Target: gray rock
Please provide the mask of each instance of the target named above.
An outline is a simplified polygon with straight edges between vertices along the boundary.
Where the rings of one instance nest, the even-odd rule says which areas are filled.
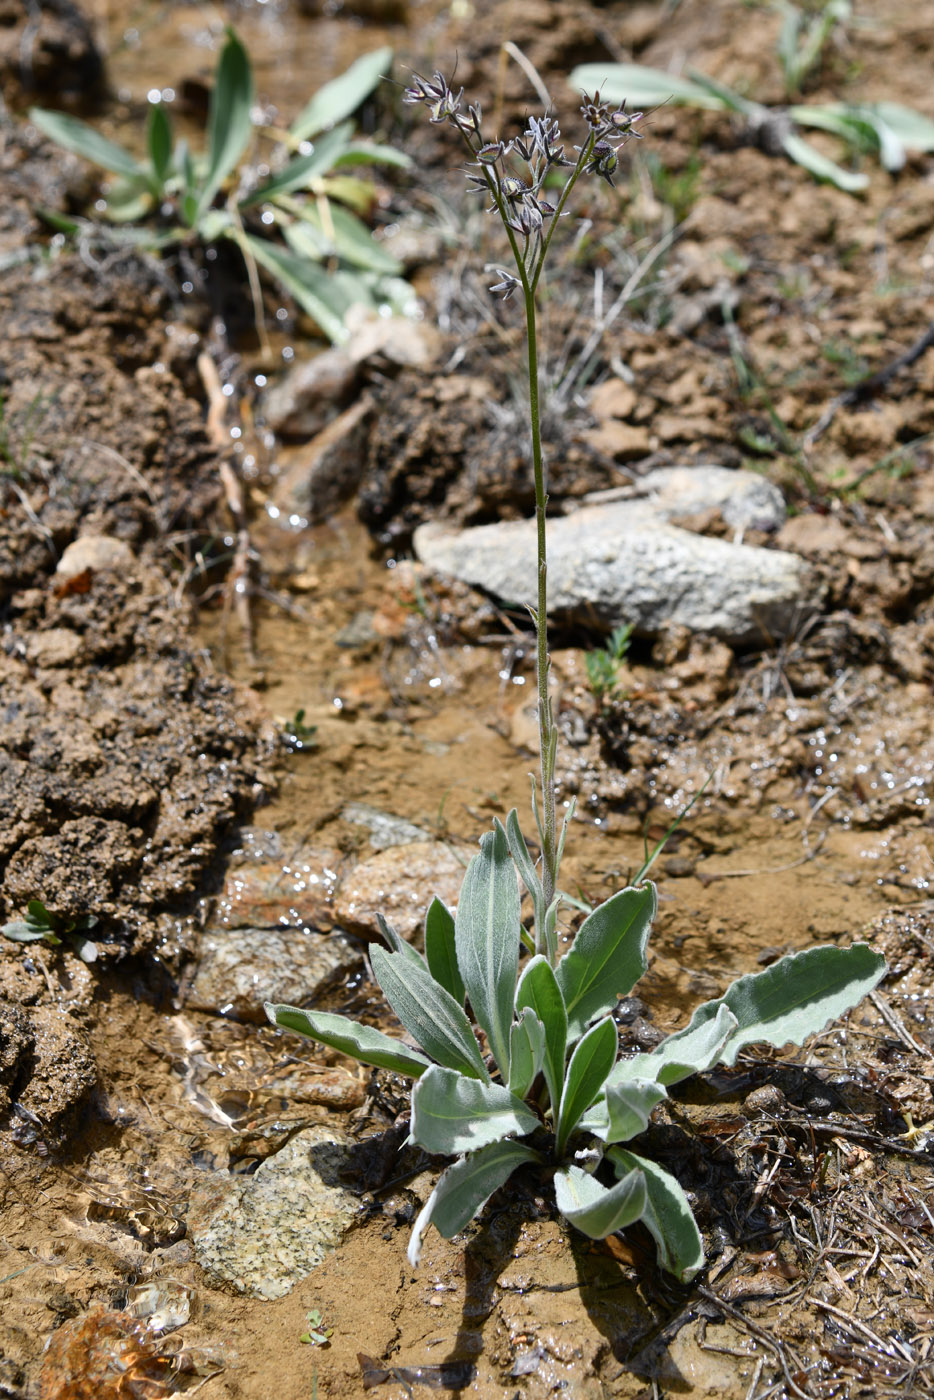
[[[587,506],[549,524],[549,611],[572,620],[609,628],[631,621],[640,635],[655,635],[664,622],[685,625],[693,631],[719,635],[736,644],[754,644],[785,634],[816,606],[816,585],[809,567],[798,556],[782,551],[760,549],[696,535],[667,522],[644,500]],[[457,533],[431,522],[415,531],[414,546],[417,557],[431,568],[485,589],[506,602],[530,607],[536,601],[536,528],[533,519],[478,527]]]
[[[589,494],[584,499],[585,505],[623,501],[645,501],[661,519],[673,521],[717,510],[727,524],[738,530],[750,528],[769,531],[779,530],[786,521],[785,499],[777,486],[755,473],[708,464],[656,468],[629,485]]]
[[[335,1248],[359,1212],[359,1200],[339,1184],[338,1172],[347,1156],[349,1140],[321,1125],[298,1132],[281,1151],[264,1161],[252,1176],[234,1176],[195,1187],[187,1217],[188,1237],[193,1243],[196,1260],[215,1283],[246,1295],[269,1300],[284,1296]]]
[[[727,524],[738,529],[751,528],[770,531],[780,529],[787,517],[783,494],[778,487],[757,473],[730,469],[715,465],[702,464],[695,466],[674,466],[654,469],[636,483],[640,495],[644,495],[654,511],[664,519],[673,520],[718,509]]]
[[[263,1003],[268,1000],[309,1005],[329,984],[361,965],[363,956],[339,935],[322,935],[294,928],[280,929],[238,929],[206,930],[202,940],[202,958],[185,1000],[188,1006],[259,1023],[265,1022]]]
[[[403,845],[394,845],[359,863],[341,882],[334,901],[334,916],[341,928],[370,937],[377,936],[377,911],[406,939],[417,942],[430,901],[436,895],[450,907],[455,907],[468,861],[475,851],[460,855],[440,841],[418,841]]]
[[[383,850],[388,848],[431,839],[431,833],[393,814],[360,802],[354,802],[346,805],[341,812],[342,819],[352,824],[364,826],[370,833],[370,845],[377,850]]]

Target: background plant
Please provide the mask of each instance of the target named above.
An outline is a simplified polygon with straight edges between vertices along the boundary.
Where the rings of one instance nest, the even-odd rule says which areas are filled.
[[[605,646],[594,648],[584,654],[584,663],[591,692],[599,705],[617,697],[619,689],[619,673],[621,665],[628,652],[633,629],[633,624],[622,624],[612,631]]]
[[[571,72],[569,83],[576,88],[587,88],[599,82],[608,101],[628,99],[643,105],[672,104],[731,113],[741,119],[750,138],[771,152],[782,152],[816,177],[853,194],[864,190],[870,182],[865,172],[845,169],[811,145],[799,133],[800,126],[823,130],[840,138],[854,156],[875,155],[887,171],[897,171],[904,165],[907,151],[934,152],[934,121],[897,102],[797,104],[786,107],[769,107],[745,97],[692,68],[685,77],[639,64],[583,64]]]
[[[584,137],[571,160],[554,117],[532,118],[522,135],[509,142],[485,139],[479,106],[467,105],[437,72],[430,81],[414,76],[405,100],[426,106],[432,122],[453,125],[470,153],[469,180],[503,222],[515,270],[498,269],[494,291],[521,298],[526,330],[531,455],[536,497],[538,597],[535,611],[540,761],[539,790],[532,795],[541,855],[534,860],[514,810],[485,835],[465,875],[455,915],[437,898],[426,912],[424,955],[377,916],[385,945],[370,945],[372,972],[415,1047],[342,1016],[271,1003],[265,1007],[271,1022],[414,1080],[410,1138],[428,1152],[458,1158],[441,1176],[413,1228],[408,1257],[417,1264],[425,1231],[433,1223],[446,1238],[458,1233],[519,1166],[551,1172],[559,1210],[582,1232],[597,1239],[642,1219],[656,1239],[661,1265],[686,1282],[704,1263],[700,1235],[681,1185],[653,1161],[623,1146],[646,1131],[651,1113],[673,1084],[718,1062],[731,1064],[750,1042],[797,1043],[858,1002],[883,976],[885,961],[867,946],[811,948],[734,983],[722,997],[698,1007],[689,1024],[650,1053],[619,1061],[614,1007],[646,971],[648,936],[657,905],[654,886],[636,882],[588,912],[567,949],[560,948],[556,919],[563,898],[557,882],[570,811],[557,835],[555,803],[556,728],[548,694],[546,514],[547,497],[540,428],[536,297],[553,232],[579,177],[592,173],[613,184],[622,145],[640,115],[612,108],[598,94],[583,101]],[[523,926],[519,879],[531,900],[531,928]],[[566,172],[553,197],[544,198],[547,176]]]
[[[98,924],[97,916],[90,914],[72,917],[59,915],[49,911],[41,900],[33,899],[28,902],[24,918],[9,921],[0,928],[0,933],[10,940],[23,943],[42,942],[51,947],[57,947],[67,942],[82,960],[89,963],[96,960],[98,952],[97,945],[84,935]]]
[[[347,338],[345,319],[350,306],[407,308],[415,295],[401,276],[401,265],[372,235],[363,218],[372,209],[376,188],[357,169],[379,164],[408,168],[409,157],[383,144],[355,139],[352,116],[391,65],[392,51],[386,47],[359,59],[342,75],[320,89],[286,131],[266,133],[274,143],[267,162],[272,172],[262,179],[248,157],[258,132],[253,123],[254,86],[249,55],[236,34],[230,29],[219,57],[212,91],[205,151],[194,155],[185,140],[175,140],[168,108],[161,102],[150,107],[142,158],[70,115],[34,108],[29,115],[34,124],[58,145],[91,161],[115,177],[106,191],[105,214],[127,240],[156,249],[179,243],[209,244],[231,239],[240,249],[254,278],[257,264],[272,276],[333,342]],[[46,215],[58,227],[74,234],[81,225],[58,215]]]

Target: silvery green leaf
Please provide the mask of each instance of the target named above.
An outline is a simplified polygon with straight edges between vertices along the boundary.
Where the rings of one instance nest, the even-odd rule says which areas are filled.
[[[593,92],[599,90],[602,99],[612,103],[627,102],[630,108],[674,103],[721,111],[727,106],[724,101],[699,82],[644,65],[626,63],[614,64],[592,63],[578,66],[569,74],[568,83],[577,91]]]
[[[876,986],[887,970],[885,959],[863,942],[844,948],[821,946],[787,956],[760,973],[745,975],[732,984],[722,998],[702,1004],[696,1009],[687,1028],[678,1034],[683,1040],[700,1027],[715,1019],[724,1006],[736,1017],[737,1025],[725,1042],[718,1060],[731,1067],[742,1047],[758,1041],[780,1046],[790,1043],[799,1045],[855,1006]],[[664,1052],[666,1041],[658,1049]]]
[[[520,902],[516,872],[502,826],[481,838],[480,853],[471,860],[461,889],[455,923],[455,939],[457,962],[475,1018],[487,1035],[491,1051],[504,1078],[508,1078],[509,1033],[513,1018],[513,1005],[518,967],[520,919]]]
[[[514,807],[509,813],[506,820],[505,829],[510,852],[524,884],[533,901],[535,926],[537,939],[541,937],[541,927],[544,914],[544,898],[543,887],[520,826],[517,812]]]
[[[130,180],[138,180],[145,177],[147,173],[144,166],[130,152],[99,134],[95,129],[82,121],[67,114],[32,107],[29,111],[29,119],[41,132],[62,148],[91,162],[112,173]]]
[[[604,1099],[595,1105],[592,1114],[588,1114],[580,1126],[608,1144],[627,1141],[645,1131],[652,1111],[657,1104],[667,1096],[664,1086],[653,1080],[639,1079],[616,1085],[607,1085]]]
[[[406,153],[387,146],[365,141],[353,141],[348,144],[335,163],[338,166],[364,164],[380,164],[408,170],[413,164],[413,160]]]
[[[411,1132],[412,1140],[432,1154],[453,1155],[471,1151],[512,1135],[526,1136],[540,1126],[540,1120],[521,1100],[500,1084],[482,1083],[475,1078],[467,1078],[453,1070],[436,1065],[426,1071],[413,1090]]]
[[[411,1048],[375,1029],[355,1022],[346,1017],[330,1013],[316,1012],[283,1004],[275,1004],[267,1002],[265,1006],[266,1015],[273,1025],[303,1034],[367,1064],[390,1070],[410,1078],[419,1078],[432,1062],[419,1051]]]
[[[372,944],[369,949],[371,966],[383,993],[401,1023],[423,1049],[440,1064],[469,1077],[489,1082],[489,1076],[479,1046],[463,1009],[432,977],[427,968],[422,969],[398,953],[389,954],[380,945]]]
[[[378,926],[383,937],[391,952],[397,953],[404,959],[414,964],[424,971],[428,971],[428,965],[425,958],[392,927],[381,913],[377,912],[376,917]]]
[[[704,1264],[703,1244],[689,1204],[682,1188],[675,1178],[655,1163],[619,1147],[611,1147],[607,1153],[618,1175],[626,1180],[631,1173],[638,1171],[644,1176],[647,1201],[641,1217],[656,1240],[660,1265],[684,1283],[689,1282]]]
[[[207,209],[224,180],[234,168],[246,149],[252,134],[251,110],[253,101],[253,82],[251,65],[246,50],[232,29],[228,27],[226,40],[219,59],[209,110],[207,171],[198,196],[196,217]]]
[[[348,332],[343,319],[350,302],[344,289],[333,275],[323,268],[316,266],[305,257],[277,246],[267,240],[233,229],[229,235],[259,264],[272,274],[303,311],[313,318],[332,342],[339,343],[347,340]]]
[[[455,945],[455,922],[449,908],[436,896],[432,901],[427,912],[425,924],[425,951],[429,970],[436,981],[448,991],[457,1003],[463,1007],[465,996],[464,986],[457,963]]]
[[[171,125],[165,104],[158,101],[151,107],[147,129],[147,146],[150,161],[157,184],[157,188],[161,189],[170,172],[172,161],[172,136]]]
[[[13,941],[24,942],[40,941],[47,936],[48,930],[42,927],[38,927],[34,924],[26,920],[14,920],[4,924],[0,930],[4,936]]]
[[[789,157],[820,180],[828,181],[847,193],[857,193],[867,188],[870,179],[865,174],[848,171],[821,153],[795,133],[786,133],[782,139],[781,143],[784,150]]]
[[[509,1089],[520,1098],[525,1098],[543,1064],[545,1049],[545,1028],[533,1010],[526,1006],[510,1031],[510,1056]]]
[[[630,887],[616,893],[592,912],[581,925],[570,949],[557,966],[556,975],[567,1008],[569,1035],[572,1040],[578,1038],[592,1019],[614,1008],[618,995],[627,995],[647,969],[646,947],[657,904],[655,887],[650,883],[640,888]]]
[[[313,149],[292,159],[280,170],[272,174],[268,180],[247,195],[240,203],[239,207],[244,208],[299,190],[309,189],[314,181],[327,174],[339,161],[342,154],[349,148],[354,124],[348,121],[336,127],[315,141]]]
[[[545,1050],[542,1066],[554,1115],[556,1119],[563,1085],[567,1037],[567,1016],[562,995],[553,970],[544,955],[537,955],[528,962],[522,972],[515,994],[515,1007],[517,1014],[529,1006],[545,1029]]]
[[[303,220],[331,242],[333,251],[352,266],[390,275],[398,275],[402,269],[401,264],[388,250],[375,240],[369,228],[351,211],[330,200],[326,206],[326,212],[316,204],[309,204],[302,213]]]
[[[633,1171],[610,1188],[604,1186],[592,1176],[579,1167],[573,1165],[554,1174],[557,1209],[573,1226],[592,1239],[601,1239],[632,1224],[642,1217],[647,1201],[645,1178],[640,1171]]]
[[[491,1144],[460,1160],[445,1170],[416,1221],[408,1248],[408,1260],[416,1268],[420,1259],[422,1237],[429,1224],[434,1224],[442,1236],[449,1239],[463,1229],[482,1207],[492,1193],[505,1183],[516,1168],[527,1163],[540,1161],[538,1154],[523,1144],[508,1139]]]
[[[697,1023],[693,1020],[688,1026],[666,1038],[652,1051],[619,1061],[609,1077],[609,1085],[624,1085],[645,1079],[651,1079],[668,1088],[695,1073],[707,1071],[722,1059],[725,1047],[738,1025],[737,1018],[726,1004],[716,1003],[716,1015]]]
[[[352,114],[370,94],[391,67],[393,52],[391,48],[385,47],[359,58],[342,74],[319,89],[292,124],[290,130],[293,137],[301,140],[334,125]]]
[[[588,1030],[578,1043],[569,1061],[559,1108],[556,1117],[556,1156],[562,1156],[569,1137],[586,1111],[599,1096],[615,1060],[618,1047],[618,1040],[615,1022],[609,1016]]]
[[[874,104],[867,104],[881,119],[907,149],[924,152],[934,151],[934,121],[917,111],[896,102],[882,101]]]

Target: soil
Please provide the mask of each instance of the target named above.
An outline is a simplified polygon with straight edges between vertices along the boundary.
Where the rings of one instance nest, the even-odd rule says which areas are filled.
[[[36,898],[60,924],[91,915],[97,955],[0,939],[0,1394],[62,1400],[169,1394],[198,1385],[207,1400],[416,1393],[579,1397],[923,1395],[934,1384],[934,1152],[931,855],[934,350],[861,389],[928,332],[934,253],[934,158],[916,156],[854,200],[750,144],[723,117],[659,108],[618,184],[583,196],[584,233],[559,260],[544,315],[546,376],[567,379],[546,420],[553,511],[670,461],[754,467],[783,488],[791,511],[782,530],[745,539],[807,556],[821,578],[821,611],[790,636],[748,651],[674,629],[635,642],[612,694],[593,695],[583,657],[600,637],[560,631],[553,637],[561,801],[577,800],[563,875],[566,886],[595,903],[624,882],[690,803],[654,867],[661,903],[648,973],[620,1013],[622,1044],[634,1050],[683,1023],[691,1005],[791,950],[866,935],[890,962],[881,991],[799,1051],[744,1053],[736,1068],[686,1082],[656,1114],[645,1145],[691,1193],[709,1264],[687,1289],[660,1272],[639,1228],[596,1246],[568,1233],[536,1174],[518,1175],[465,1234],[449,1244],[431,1232],[417,1274],[404,1259],[408,1229],[440,1166],[405,1152],[403,1086],[244,1020],[186,1005],[208,928],[340,928],[361,949],[370,927],[353,900],[377,878],[367,828],[347,805],[360,802],[415,826],[427,869],[474,843],[495,815],[526,810],[535,739],[531,635],[525,618],[411,563],[413,527],[440,514],[468,524],[528,513],[518,312],[484,292],[496,238],[465,195],[446,133],[387,103],[365,115],[418,155],[416,173],[383,192],[383,231],[443,228],[414,272],[426,319],[440,323],[445,346],[431,372],[369,366],[357,388],[375,404],[360,488],[348,509],[319,526],[276,518],[276,485],[305,450],[269,434],[258,385],[317,348],[304,321],[284,320],[270,365],[252,342],[233,263],[197,264],[51,238],[35,208],[83,209],[95,186],[81,162],[55,154],[15,112],[0,127],[0,610],[2,614],[0,917],[13,920]],[[684,62],[772,104],[783,100],[774,49],[778,15],[732,0],[636,5],[484,0],[465,6],[304,6],[243,3],[232,16],[254,55],[260,96],[288,117],[316,84],[385,41],[416,69],[458,57],[457,80],[508,128],[535,100],[521,67],[501,54],[511,39],[571,112],[563,75],[577,61]],[[214,6],[99,4],[43,6],[39,30],[0,15],[11,101],[66,105],[95,95],[103,128],[131,141],[152,83],[172,84],[195,111],[222,29]],[[360,1214],[340,1245],[286,1296],[270,1302],[220,1287],[195,1261],[188,1205],[256,1168],[300,1129],[324,1125],[350,1136]],[[865,4],[828,48],[807,97],[899,100],[930,111],[931,4]],[[191,1292],[192,1320],[162,1342],[128,1310],[139,1283]],[[356,970],[326,992],[326,1006],[385,1021],[378,991]],[[646,258],[637,295],[601,334],[593,320]],[[313,1308],[333,1330],[326,1346],[300,1342]],[[230,392],[212,411],[202,352]],[[433,894],[410,868],[390,897]],[[234,510],[233,467],[246,495],[245,520]],[[716,515],[691,528],[730,534]]]

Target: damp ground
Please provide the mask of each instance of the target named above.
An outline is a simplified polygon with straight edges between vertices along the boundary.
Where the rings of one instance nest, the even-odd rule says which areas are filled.
[[[793,949],[869,936],[892,968],[878,995],[799,1052],[744,1056],[735,1070],[687,1083],[654,1124],[649,1148],[682,1176],[703,1228],[710,1265],[694,1288],[673,1286],[638,1230],[599,1246],[570,1236],[536,1176],[519,1177],[463,1239],[430,1237],[417,1275],[405,1263],[407,1233],[439,1166],[404,1152],[404,1087],[260,1026],[258,1001],[294,964],[320,978],[320,1004],[388,1023],[362,961],[379,906],[416,939],[419,911],[436,888],[453,900],[464,861],[493,817],[527,810],[535,741],[531,635],[523,615],[412,564],[411,531],[436,513],[468,524],[527,512],[529,492],[509,375],[520,371],[514,318],[484,297],[475,254],[478,226],[437,132],[408,131],[425,175],[386,195],[384,221],[444,227],[448,250],[414,274],[444,340],[428,370],[373,370],[375,418],[355,496],[316,525],[275,504],[304,447],[269,436],[258,386],[312,351],[306,328],[286,320],[271,364],[261,360],[220,276],[195,307],[153,263],[84,250],[48,262],[10,258],[0,281],[6,493],[0,527],[3,662],[3,917],[36,896],[62,914],[87,903],[100,915],[99,959],[89,967],[66,949],[0,946],[1,1385],[11,1396],[156,1395],[201,1385],[204,1397],[411,1396],[421,1388],[483,1396],[916,1395],[931,1388],[934,1331],[931,968],[932,625],[931,352],[850,404],[836,398],[916,344],[929,325],[934,187],[926,159],[855,200],[734,139],[728,122],[661,109],[619,198],[592,199],[592,253],[561,279],[548,324],[550,357],[581,354],[594,327],[594,266],[609,293],[684,220],[640,297],[597,342],[597,377],[624,379],[612,412],[576,389],[549,428],[556,510],[587,492],[625,485],[648,464],[713,461],[760,471],[783,488],[791,512],[775,543],[809,558],[821,582],[821,606],[786,638],[742,650],[674,628],[634,641],[613,694],[593,696],[584,656],[602,637],[560,626],[553,636],[561,802],[576,801],[563,879],[578,898],[595,903],[621,885],[693,800],[653,870],[661,899],[648,973],[619,1019],[630,1049],[682,1024],[691,1005]],[[725,1],[714,6],[477,4],[471,20],[437,6],[320,15],[288,4],[240,5],[229,16],[252,48],[260,87],[287,114],[358,53],[388,42],[413,66],[459,59],[458,80],[509,117],[531,101],[523,71],[499,55],[512,40],[572,110],[562,76],[571,62],[628,56],[663,65],[674,57],[775,101],[774,15]],[[212,6],[109,6],[92,12],[111,54],[96,117],[116,136],[131,130],[153,82],[178,88],[195,122],[225,18]],[[814,93],[929,103],[926,8],[867,5],[830,50]],[[253,1219],[277,1156],[331,1139],[342,1149],[322,1172],[321,1214],[347,1212],[338,1247],[283,1292],[305,1222],[278,1223],[275,1246],[238,1253],[237,1211]],[[5,254],[46,239],[30,210],[84,198],[89,177],[14,124],[5,135]],[[237,466],[248,498],[250,567],[231,573],[238,540],[225,503],[223,460]],[[207,424],[198,353],[207,348],[231,390],[226,419]],[[145,1322],[160,1307],[190,1319],[160,1342]],[[198,1243],[227,1201],[234,1226],[208,1253]],[[111,541],[88,557],[68,553],[79,535]],[[315,1309],[328,1340],[303,1342]],[[692,528],[728,536],[715,512]]]

